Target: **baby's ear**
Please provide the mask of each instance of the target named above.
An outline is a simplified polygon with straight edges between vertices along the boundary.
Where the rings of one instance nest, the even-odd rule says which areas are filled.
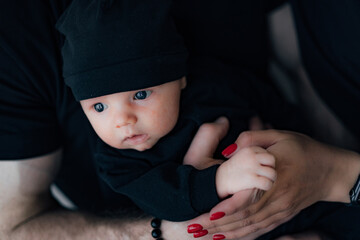
[[[185,76],[180,79],[181,89],[184,89],[186,87],[187,83],[186,77]]]

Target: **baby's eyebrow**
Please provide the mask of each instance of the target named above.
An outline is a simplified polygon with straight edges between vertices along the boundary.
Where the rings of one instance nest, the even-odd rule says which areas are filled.
[[[87,107],[91,107],[96,104],[98,103],[102,103],[100,102],[102,101],[91,100],[83,102],[83,105]]]

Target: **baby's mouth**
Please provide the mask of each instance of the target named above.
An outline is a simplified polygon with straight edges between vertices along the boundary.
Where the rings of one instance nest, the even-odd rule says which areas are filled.
[[[130,145],[137,145],[141,144],[145,142],[149,139],[149,135],[147,134],[135,134],[137,135],[132,135],[128,137],[127,136],[124,140],[124,142]]]

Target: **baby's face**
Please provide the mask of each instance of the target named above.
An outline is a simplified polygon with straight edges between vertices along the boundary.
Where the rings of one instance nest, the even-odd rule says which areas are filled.
[[[82,107],[86,115],[97,134],[104,142],[113,147],[119,149],[134,149],[138,151],[142,151],[152,148],[157,142],[161,138],[170,132],[176,124],[178,117],[181,91],[186,85],[186,79],[184,78],[146,89],[117,93],[80,101]]]

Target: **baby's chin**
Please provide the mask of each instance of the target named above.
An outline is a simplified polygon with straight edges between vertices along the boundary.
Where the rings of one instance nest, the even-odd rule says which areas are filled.
[[[142,152],[147,150],[150,149],[155,146],[155,145],[158,141],[159,140],[153,141],[153,139],[150,139],[150,140],[142,144],[136,146],[132,146],[131,149],[132,149]]]
[[[130,146],[128,145],[117,145],[107,144],[114,148],[121,150],[131,150],[129,149],[135,150],[141,152],[145,151],[152,148],[158,141],[159,140],[154,141],[153,139],[149,139],[147,142],[137,145]]]
[[[135,147],[131,148],[131,149],[141,152],[145,151],[152,148],[152,146],[150,147],[142,147],[138,146],[140,147]]]

